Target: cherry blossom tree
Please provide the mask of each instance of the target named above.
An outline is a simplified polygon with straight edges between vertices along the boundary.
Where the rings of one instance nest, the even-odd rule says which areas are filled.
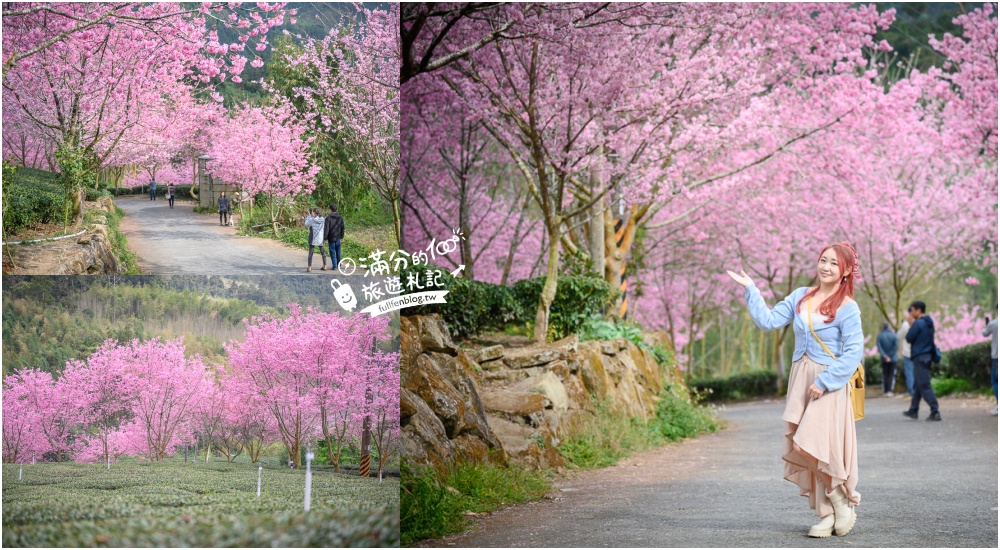
[[[247,60],[241,54],[250,38],[264,32],[256,41],[256,50],[267,48],[266,30],[283,22],[282,4],[258,4],[254,9],[203,2],[200,9],[182,9],[179,4],[127,4],[78,2],[61,4],[37,3],[8,3],[3,10],[3,49],[6,53],[3,74],[3,119],[13,117],[34,124],[33,137],[41,133],[42,139],[63,154],[55,156],[70,198],[73,218],[80,219],[83,187],[98,168],[104,165],[125,134],[165,101],[194,93],[194,86],[220,82],[231,76],[237,79]],[[246,30],[235,44],[219,44],[216,29],[208,29],[206,20],[224,12],[230,15],[224,25]]]
[[[400,68],[399,6],[394,4],[387,11],[362,9],[357,19],[365,21],[341,34],[333,32],[322,40],[306,40],[302,54],[288,60],[294,67],[301,67],[311,77],[308,84],[294,89],[296,96],[305,101],[310,122],[317,131],[335,134],[344,141],[356,157],[367,181],[392,208],[396,240],[400,240],[399,183],[399,89],[398,76]]]
[[[293,118],[287,105],[261,107],[240,107],[234,115],[224,120],[218,127],[213,140],[212,161],[214,175],[228,182],[239,185],[246,198],[262,194],[266,196],[273,230],[278,235],[277,221],[282,211],[296,195],[310,192],[315,187],[315,177],[321,167],[310,165],[307,151],[309,139],[304,137],[305,126]]]
[[[11,374],[4,381],[2,402],[3,412],[2,440],[3,448],[3,461],[13,463],[22,462],[33,456],[40,457],[50,449],[48,440],[43,431],[39,411],[34,407],[32,395],[52,383],[51,375],[36,370],[29,370],[23,372]]]

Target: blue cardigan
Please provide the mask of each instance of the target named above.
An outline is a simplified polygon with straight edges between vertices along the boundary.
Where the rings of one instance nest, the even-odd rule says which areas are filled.
[[[756,286],[752,284],[745,288],[745,296],[749,312],[756,325],[764,330],[775,330],[792,322],[795,335],[795,350],[792,359],[798,361],[805,353],[815,362],[828,367],[816,377],[815,384],[825,391],[835,391],[846,385],[862,360],[864,340],[862,328],[860,310],[856,302],[852,301],[842,306],[831,323],[825,323],[825,315],[812,315],[813,329],[830,351],[837,355],[836,359],[830,356],[816,340],[805,321],[795,310],[798,302],[808,291],[808,287],[799,287],[772,309],[768,308]]]

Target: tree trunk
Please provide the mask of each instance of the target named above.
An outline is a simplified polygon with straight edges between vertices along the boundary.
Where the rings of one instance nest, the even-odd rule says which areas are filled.
[[[540,296],[536,315],[534,331],[534,341],[540,344],[545,343],[547,339],[550,308],[557,292],[559,252],[560,240],[558,235],[559,227],[558,219],[549,230],[549,249],[546,279]]]
[[[601,277],[605,277],[605,224],[604,213],[607,208],[604,199],[595,202],[591,207],[591,219],[589,223],[589,249],[592,262],[592,272]],[[590,176],[590,189],[591,197],[596,195],[602,187],[601,179],[596,169],[592,169]],[[603,156],[603,145],[598,150],[597,156]]]
[[[399,204],[398,200],[391,201],[391,202],[395,235],[397,246],[401,243],[401,224]]]

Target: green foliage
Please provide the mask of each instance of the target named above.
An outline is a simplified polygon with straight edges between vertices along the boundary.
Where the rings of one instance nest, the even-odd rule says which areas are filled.
[[[558,448],[563,457],[581,468],[598,468],[614,465],[625,456],[666,443],[696,436],[702,433],[714,432],[722,427],[712,411],[696,404],[688,392],[680,385],[668,385],[659,397],[654,416],[649,419],[629,418],[608,410],[604,403],[596,403],[596,415],[588,421],[578,433],[564,439]]]
[[[505,467],[487,463],[458,463],[451,466],[447,473],[441,475],[431,470],[416,470],[404,467],[401,482],[400,515],[402,545],[408,546],[420,540],[439,537],[460,531],[465,525],[465,512],[481,513],[494,511],[508,505],[542,498],[551,485],[542,473],[525,470],[513,465]]]
[[[707,400],[714,401],[747,399],[765,396],[770,396],[776,394],[777,375],[774,371],[766,370],[757,370],[744,373],[737,374],[727,378],[708,378],[692,380],[689,384],[691,388],[701,393],[707,393]]]
[[[674,363],[673,353],[659,345],[651,346],[643,339],[641,327],[623,321],[616,317],[609,321],[600,315],[594,314],[583,324],[578,333],[581,341],[593,340],[612,341],[621,338],[631,342],[641,348],[650,350],[660,363]]]
[[[129,249],[125,235],[120,229],[121,220],[124,215],[124,211],[120,208],[116,206],[114,211],[108,213],[106,217],[108,222],[109,234],[109,240],[112,247],[113,254],[117,257],[121,264],[123,274],[130,275],[140,275],[141,271],[138,265],[138,258],[136,254]]]
[[[103,189],[99,189],[87,188],[85,191],[85,200],[90,201],[94,201],[98,200],[101,196],[112,195],[109,191]]]
[[[257,467],[245,461],[228,464],[224,462],[188,463],[176,459],[154,464],[130,461],[113,463],[109,472],[104,465],[71,463],[23,465],[24,477],[18,481],[18,468],[6,467],[3,471],[3,546],[215,547],[220,546],[398,546],[398,516],[399,482],[394,478],[386,478],[380,485],[377,479],[338,474],[322,467],[313,471],[312,509],[307,516],[301,510],[304,472],[265,462],[261,498],[256,499]]]
[[[646,345],[641,336],[641,330],[637,327],[623,323],[616,319],[610,322],[599,315],[593,315],[581,327],[579,333],[580,339],[584,341],[589,340],[600,340],[609,341],[623,338],[640,346]]]
[[[550,307],[549,320],[551,338],[559,339],[576,332],[593,316],[602,314],[611,306],[614,294],[610,285],[601,278],[590,276],[564,276],[559,278],[555,297]],[[523,320],[534,319],[538,304],[545,281],[544,277],[518,281],[513,287],[514,297],[520,305]]]
[[[408,285],[410,279],[429,289],[449,291],[445,298],[447,304],[433,304],[415,307],[411,311],[415,314],[440,313],[454,337],[470,337],[488,330],[502,330],[508,323],[515,322],[523,318],[522,312],[514,296],[512,288],[477,281],[463,277],[454,278],[443,268],[422,266],[412,267],[403,270],[399,277],[404,289],[404,294],[422,292],[416,288],[410,291]],[[429,269],[440,272],[440,286],[427,286],[425,272]]]
[[[156,277],[138,277],[117,281],[96,277],[4,277],[3,323],[3,374],[26,368],[38,368],[51,373],[61,372],[69,358],[86,358],[105,340],[110,338],[123,341],[156,337],[171,338],[183,337],[189,354],[199,352],[205,359],[218,361],[223,358],[222,343],[242,333],[242,319],[262,312],[263,308],[252,300],[222,299],[199,294],[212,289],[203,283],[188,290],[168,288]],[[193,278],[166,278],[179,287],[198,281]],[[281,292],[283,305],[293,300]],[[220,288],[219,293],[240,291],[234,286],[228,291]],[[255,296],[244,289],[247,296]]]
[[[3,180],[3,197],[4,201],[3,230],[8,235],[45,223],[51,223],[61,219],[64,212],[65,198],[60,184],[55,174],[29,168],[20,167],[12,174],[5,170]]]
[[[488,330],[504,331],[512,324],[529,323],[533,321],[544,278],[520,281],[510,288],[461,277],[454,278],[443,268],[433,267],[429,269],[440,271],[439,286],[428,287],[426,283],[425,266],[411,267],[400,274],[405,294],[420,292],[429,288],[448,291],[446,304],[434,304],[416,307],[409,310],[414,314],[440,314],[455,337],[470,337]],[[580,330],[595,317],[599,317],[610,304],[611,296],[610,286],[601,279],[581,276],[560,277],[555,299],[550,310],[551,338],[559,339]],[[408,290],[408,283],[412,277],[428,288]],[[632,340],[632,328],[615,329],[627,332]]]
[[[308,135],[314,138],[310,144],[309,151],[312,162],[323,169],[316,176],[316,186],[310,196],[310,206],[320,206],[325,213],[330,204],[336,204],[340,213],[357,226],[387,225],[393,222],[391,206],[384,201],[374,187],[363,183],[367,180],[358,158],[339,133],[310,130]],[[287,59],[297,57],[301,52],[301,46],[291,37],[282,37],[277,39],[274,44],[275,55],[267,66],[268,79],[277,92],[287,98],[302,118],[317,120],[322,116],[333,116],[339,105],[309,104],[295,94],[295,88],[315,88],[320,75],[304,66],[291,64]],[[336,67],[332,67],[331,78],[336,79]]]
[[[931,385],[935,395],[939,397],[954,394],[973,392],[977,388],[969,380],[958,378],[954,378],[946,376],[936,376],[931,379]]]
[[[865,371],[865,381],[877,381],[877,383],[881,383],[882,377],[881,355],[875,355],[873,356],[865,356],[862,361]],[[902,362],[900,360],[900,368]]]
[[[991,345],[989,341],[979,343],[948,351],[943,354],[942,370],[945,377],[960,379],[967,381],[971,389],[992,388],[991,384],[990,375],[992,365],[991,354]]]
[[[64,226],[69,224],[70,220],[82,213],[77,209],[82,207],[76,200],[76,194],[85,189],[95,187],[97,179],[96,170],[98,162],[93,152],[86,149],[81,149],[70,144],[61,143],[55,153],[55,158],[59,171],[57,177],[62,186],[64,199],[63,210],[64,216],[63,220]]]

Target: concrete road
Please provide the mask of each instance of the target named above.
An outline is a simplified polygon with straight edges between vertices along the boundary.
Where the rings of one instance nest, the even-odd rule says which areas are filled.
[[[926,422],[926,404],[917,422],[901,416],[909,399],[873,397],[866,402],[867,416],[858,425],[861,506],[855,528],[847,536],[813,540],[805,535],[816,518],[795,485],[782,479],[780,402],[728,406],[723,415],[729,426],[727,430],[634,456],[611,468],[576,474],[571,478],[557,481],[549,499],[503,510],[477,520],[471,532],[426,542],[425,546],[496,547],[990,547],[998,546],[998,417],[988,415],[992,405],[984,399],[941,399],[942,422]]]
[[[174,209],[169,209],[167,199],[148,200],[148,196],[143,198],[137,197],[119,198],[114,202],[126,212],[121,227],[127,238],[130,248],[138,255],[140,267],[144,273],[156,275],[167,274],[251,275],[256,274],[292,274],[305,273],[308,252],[292,248],[275,240],[237,235],[234,228],[220,226],[217,214],[194,214],[192,204],[176,201]],[[313,273],[327,273],[318,270],[322,263],[317,251],[314,260]]]

